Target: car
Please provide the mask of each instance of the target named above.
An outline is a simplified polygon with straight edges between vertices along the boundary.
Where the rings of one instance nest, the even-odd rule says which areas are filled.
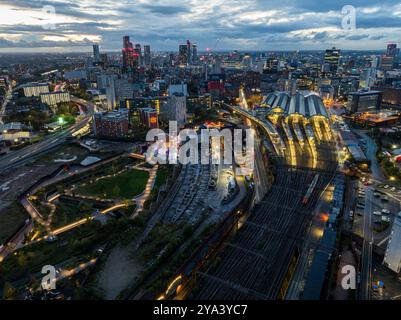
[[[384,185],[383,187],[384,189],[388,189],[389,187],[389,185]]]
[[[374,210],[373,215],[380,216],[383,214],[379,211],[375,211]]]
[[[353,218],[354,213],[353,212],[351,209],[348,216],[350,217],[348,218]]]
[[[372,194],[376,197],[379,197],[380,195],[380,193],[376,192],[375,192]]]
[[[387,215],[391,213],[388,209],[383,209],[380,211],[384,214],[388,214]]]
[[[388,201],[389,199],[387,198],[389,197],[385,195],[381,197],[381,200],[384,201]]]
[[[365,207],[365,205],[363,204],[357,204],[357,208],[362,209],[366,208]]]
[[[363,216],[363,213],[361,212],[357,212],[358,217],[359,216]]]
[[[390,190],[390,191],[395,192],[396,190],[395,186],[394,188],[393,186]]]

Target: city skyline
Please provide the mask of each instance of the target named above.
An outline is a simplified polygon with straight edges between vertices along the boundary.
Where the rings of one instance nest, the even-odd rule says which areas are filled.
[[[378,1],[356,1],[352,3],[356,11],[356,30],[347,30],[342,27],[343,17],[342,10],[345,5],[349,5],[348,1],[326,1],[321,4],[308,0],[300,1],[284,0],[279,5],[256,0],[238,1],[202,1],[194,0],[186,2],[178,1],[82,1],[68,0],[46,1],[6,1],[0,3],[0,52],[53,52],[92,51],[92,44],[97,43],[105,50],[120,50],[122,36],[129,35],[134,43],[150,44],[154,50],[165,51],[177,51],[179,43],[184,43],[188,39],[197,44],[200,52],[210,48],[216,51],[240,49],[245,48],[249,51],[266,50],[320,50],[334,46],[349,50],[364,49],[376,50],[381,49],[389,42],[400,43],[401,4],[396,1],[388,1],[384,4]]]

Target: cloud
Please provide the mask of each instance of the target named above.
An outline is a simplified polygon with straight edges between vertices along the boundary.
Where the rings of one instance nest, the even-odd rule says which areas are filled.
[[[342,7],[349,4],[350,0],[281,0],[279,4],[273,1],[259,0],[189,0],[184,2],[180,0],[51,0],[2,0],[0,4],[0,20],[1,48],[11,48],[42,46],[49,49],[51,43],[65,47],[88,46],[93,39],[99,39],[102,49],[115,50],[121,48],[122,36],[130,35],[133,41],[147,43],[157,50],[177,50],[178,44],[190,39],[198,44],[200,50],[213,46],[217,39],[222,39],[217,49],[294,50],[309,48],[323,49],[333,45],[343,48],[385,48],[385,40],[401,42],[401,7],[398,0],[389,0],[384,3],[378,0],[352,0],[353,5],[356,9],[356,31],[341,30],[342,14]],[[42,27],[50,19],[41,9],[50,5],[56,9],[55,30],[47,30]],[[67,41],[57,41],[63,36]]]

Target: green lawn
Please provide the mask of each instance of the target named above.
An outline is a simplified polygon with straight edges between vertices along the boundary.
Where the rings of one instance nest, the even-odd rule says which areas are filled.
[[[101,179],[94,183],[81,187],[77,189],[77,194],[92,196],[96,196],[102,198],[109,199],[114,198],[127,199],[131,199],[144,191],[149,175],[146,171],[137,170],[133,169],[123,173],[117,176],[109,178]]]

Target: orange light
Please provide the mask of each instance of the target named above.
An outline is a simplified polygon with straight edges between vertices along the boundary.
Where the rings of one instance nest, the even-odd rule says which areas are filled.
[[[321,213],[320,216],[322,220],[322,221],[327,222],[329,219],[329,214],[323,213]]]

